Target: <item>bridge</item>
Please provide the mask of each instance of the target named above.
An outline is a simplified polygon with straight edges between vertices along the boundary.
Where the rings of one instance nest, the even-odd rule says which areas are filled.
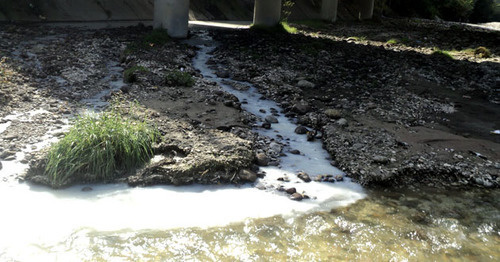
[[[189,0],[154,0],[154,27],[167,29],[169,36],[176,38],[186,38],[188,33],[189,13]],[[273,26],[279,24],[281,17],[281,12],[282,0],[255,0],[254,6],[253,25]],[[333,22],[336,21],[337,15],[338,0],[322,0],[321,11],[321,15],[322,19]],[[373,15],[374,5],[374,0],[353,0],[358,2],[358,19],[371,19]]]

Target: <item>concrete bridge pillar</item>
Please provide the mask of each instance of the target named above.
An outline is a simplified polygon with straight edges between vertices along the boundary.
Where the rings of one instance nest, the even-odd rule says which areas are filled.
[[[360,7],[359,14],[359,19],[363,20],[368,19],[372,19],[374,10],[374,1],[376,0],[360,0],[359,3],[359,9]]]
[[[174,38],[186,38],[188,33],[189,11],[189,0],[154,0],[154,28],[162,28],[166,29],[169,35]]]
[[[254,17],[253,24],[255,25],[274,26],[280,23],[281,15],[281,0],[255,0],[254,11]]]
[[[322,0],[321,12],[321,16],[323,20],[326,20],[330,22],[334,22],[337,20],[337,16],[338,0]]]

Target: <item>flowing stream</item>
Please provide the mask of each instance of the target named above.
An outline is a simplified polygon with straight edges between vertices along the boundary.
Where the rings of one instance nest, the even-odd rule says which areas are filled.
[[[275,186],[296,187],[299,192],[304,191],[313,198],[298,202],[289,200],[285,193],[269,190],[260,190],[252,185],[246,185],[238,188],[234,186],[157,186],[146,188],[130,188],[125,184],[103,185],[91,185],[92,191],[82,191],[83,185],[56,191],[7,179],[0,180],[0,261],[329,261],[341,260],[396,261],[471,261],[492,261],[500,259],[500,192],[496,190],[478,190],[462,192],[430,190],[390,192],[365,190],[347,178],[341,183],[302,183],[293,175],[302,169],[310,174],[342,174],[329,164],[327,153],[321,149],[321,142],[307,142],[305,137],[294,134],[294,124],[283,116],[277,116],[279,123],[273,125],[271,130],[257,130],[263,134],[285,143],[287,149],[298,148],[304,155],[289,155],[281,159],[280,167],[265,167],[266,177],[256,183]],[[215,45],[206,34],[201,34],[190,42],[199,46],[200,50],[193,62],[205,78],[210,78],[245,102],[243,108],[261,118],[266,117],[259,109],[269,112],[272,107],[280,111],[274,101],[262,100],[251,84],[238,82],[249,87],[248,91],[238,91],[216,76],[206,64]],[[3,161],[0,178],[6,178],[27,168],[22,162],[24,152],[19,152],[15,160]],[[105,79],[113,89],[119,88],[122,83],[110,77]],[[6,122],[0,126],[1,133],[16,122]],[[277,178],[285,175],[290,178],[289,182],[276,182]],[[30,118],[30,114],[11,116],[11,118]],[[109,64],[115,72],[120,72],[115,64]]]

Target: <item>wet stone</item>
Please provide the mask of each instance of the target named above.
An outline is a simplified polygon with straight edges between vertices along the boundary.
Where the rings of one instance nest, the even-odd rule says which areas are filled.
[[[265,117],[265,121],[269,123],[277,123],[279,122],[277,118],[276,117],[272,115],[269,115]]]
[[[311,182],[311,178],[310,177],[306,172],[299,172],[297,175],[298,178],[307,183],[310,182]]]
[[[265,153],[258,153],[256,156],[256,164],[260,166],[268,166],[269,164],[269,159],[266,155]]]
[[[293,149],[291,150],[290,151],[291,154],[299,155],[300,153],[300,151],[296,149]]]
[[[240,169],[239,175],[240,179],[244,181],[245,182],[255,182],[257,178],[257,174],[254,172],[250,170],[246,169],[242,169],[241,171]]]
[[[295,129],[295,133],[300,134],[305,134],[309,131],[308,130],[305,126],[299,126]]]
[[[268,122],[263,122],[261,126],[266,129],[271,129],[271,124]]]
[[[297,188],[292,188],[294,187],[290,188],[289,188],[285,190],[286,193],[291,195],[297,192],[296,189]]]
[[[299,193],[293,193],[290,197],[291,200],[298,201],[302,201],[300,200],[304,199],[303,195]]]

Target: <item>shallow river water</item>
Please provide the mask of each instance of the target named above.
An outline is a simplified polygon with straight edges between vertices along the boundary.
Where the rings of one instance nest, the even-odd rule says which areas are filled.
[[[277,116],[279,123],[273,125],[273,130],[258,130],[263,134],[286,144],[285,149],[298,148],[304,155],[283,157],[281,167],[266,167],[267,176],[257,182],[268,187],[283,185],[305,192],[313,198],[299,202],[289,200],[285,193],[269,190],[260,190],[253,186],[190,186],[186,187],[158,186],[147,188],[130,188],[125,185],[91,185],[93,191],[83,192],[81,186],[55,191],[46,188],[21,184],[11,179],[4,179],[0,184],[0,261],[326,261],[349,260],[374,261],[496,261],[500,259],[500,192],[495,190],[451,191],[430,190],[389,192],[366,190],[347,179],[339,183],[303,183],[293,176],[298,171],[303,170],[313,175],[322,173],[341,174],[340,170],[330,166],[327,153],[321,149],[321,142],[306,142],[304,137],[293,134],[294,124],[282,116]],[[190,41],[201,48],[193,64],[207,78],[212,79],[244,101],[243,108],[262,118],[266,116],[259,109],[279,108],[272,101],[262,100],[253,88],[243,92],[235,90],[223,80],[218,78],[206,64],[214,47],[206,34],[201,34]],[[2,161],[3,167],[0,171],[0,178],[9,178],[27,167],[20,162],[24,156],[21,151],[13,161]],[[105,78],[114,89],[123,82]],[[291,182],[276,182],[276,178],[287,175]],[[113,74],[120,74],[120,68],[110,63]],[[0,126],[0,134],[12,125],[17,123]],[[14,117],[29,117],[31,113],[27,112]]]

